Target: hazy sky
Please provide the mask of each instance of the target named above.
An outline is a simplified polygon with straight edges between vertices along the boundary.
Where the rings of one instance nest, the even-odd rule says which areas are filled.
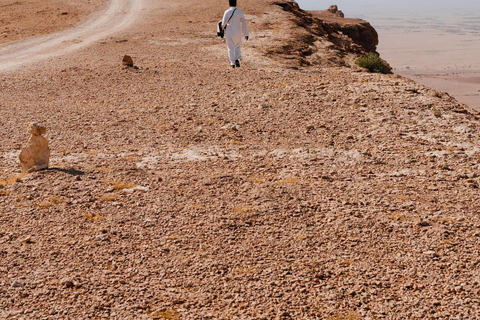
[[[438,64],[447,67],[459,67],[455,65],[462,61],[466,68],[471,65],[480,66],[480,0],[328,0],[296,0],[300,7],[306,10],[324,10],[334,3],[344,12],[346,17],[363,19],[371,23],[379,34],[380,45],[376,49],[395,67],[415,66],[416,68],[433,69],[438,68]]]
[[[321,0],[296,0],[302,8],[309,10],[314,9],[326,9],[332,4],[337,4],[340,8],[359,7],[375,7],[388,8],[392,10],[414,11],[420,9],[428,9],[432,10],[443,9],[470,8],[480,8],[480,1],[476,0],[404,0],[400,1],[396,0],[333,0],[329,1]]]
[[[480,32],[480,0],[368,0],[328,0],[296,0],[300,7],[306,10],[325,10],[332,4],[338,5],[339,9],[344,12],[346,17],[359,18],[369,21],[378,30],[384,29],[393,25],[412,25],[410,26],[430,24],[432,28],[437,29],[457,31],[464,30]]]
[[[480,9],[480,0],[474,0],[390,0],[332,0],[328,1],[324,0],[295,0],[304,10],[323,10],[328,8],[331,4],[335,4],[339,6],[340,10],[344,11],[349,18],[359,14],[366,15],[378,15],[382,13],[389,14],[397,12],[401,14],[410,13],[414,14],[423,13],[428,16],[436,14],[445,15],[458,12],[467,12],[467,10],[471,13]]]

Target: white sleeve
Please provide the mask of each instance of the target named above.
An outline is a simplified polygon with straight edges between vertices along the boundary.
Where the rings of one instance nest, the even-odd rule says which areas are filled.
[[[244,34],[244,36],[249,36],[249,32],[245,17],[244,16],[242,13],[241,18],[242,27]]]
[[[222,21],[222,28],[225,29],[227,22],[227,14],[228,10],[226,11],[225,11]]]

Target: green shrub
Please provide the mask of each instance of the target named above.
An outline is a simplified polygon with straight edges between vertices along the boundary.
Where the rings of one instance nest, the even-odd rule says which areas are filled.
[[[367,69],[371,72],[376,73],[388,74],[391,73],[391,69],[389,65],[383,60],[380,58],[378,54],[374,53],[368,53],[368,54],[364,56],[359,58],[355,61],[356,65]]]

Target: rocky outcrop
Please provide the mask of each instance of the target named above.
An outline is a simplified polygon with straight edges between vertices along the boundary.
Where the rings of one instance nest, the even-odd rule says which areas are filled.
[[[47,139],[42,135],[46,133],[46,128],[32,122],[29,126],[29,132],[31,136],[26,147],[22,150],[19,156],[20,166],[23,172],[32,172],[37,171],[48,168],[49,162],[50,152]]]
[[[379,41],[377,32],[368,22],[360,19],[351,19],[353,18],[344,19],[344,15],[342,11],[340,11],[336,5],[332,5],[326,11],[312,11],[311,14],[323,23],[329,25],[334,31],[348,36],[354,43],[359,45],[367,52],[375,52]]]
[[[343,24],[331,22],[330,23],[337,32],[341,32],[346,35],[356,44],[363,48],[367,52],[376,52],[376,48],[379,42],[378,34],[374,28],[367,21],[361,21],[357,23],[347,23]]]
[[[328,10],[308,12],[301,9],[295,1],[287,0],[272,0],[271,4],[282,9],[283,14],[273,9],[273,14],[269,14],[268,19],[265,23],[266,28],[275,25],[274,29],[285,29],[289,37],[273,39],[266,51],[266,55],[272,56],[272,58],[295,61],[300,66],[319,64],[329,66],[354,66],[354,61],[359,57],[369,52],[375,52],[378,44],[378,34],[370,24],[364,20],[343,18],[343,13],[335,6],[331,6]]]
[[[338,6],[336,5],[331,5],[327,11],[334,15],[334,16],[344,18],[344,13],[342,11],[338,10]]]

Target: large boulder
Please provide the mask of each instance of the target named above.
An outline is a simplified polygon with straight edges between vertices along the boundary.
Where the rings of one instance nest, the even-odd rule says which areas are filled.
[[[375,52],[378,44],[378,35],[375,29],[366,21],[359,19],[337,19],[340,18],[344,18],[344,13],[338,9],[338,5],[332,5],[327,10],[321,11],[311,11],[312,15],[320,20],[325,30],[329,30],[331,32],[340,33],[347,36],[356,44],[362,48],[366,52]]]
[[[338,10],[338,6],[336,5],[331,5],[328,10],[330,12],[335,14],[335,12],[336,14]]]
[[[364,21],[359,22],[354,24],[339,24],[335,27],[344,34],[351,38],[353,42],[359,45],[367,52],[375,52],[379,41],[378,33],[376,31],[368,22]]]
[[[344,18],[344,13],[340,10],[339,10],[337,5],[332,5],[328,8],[327,12],[331,14],[332,16],[337,17]]]
[[[134,63],[132,57],[128,55],[124,55],[123,59],[122,60],[122,65],[125,66],[130,67],[134,67]]]

